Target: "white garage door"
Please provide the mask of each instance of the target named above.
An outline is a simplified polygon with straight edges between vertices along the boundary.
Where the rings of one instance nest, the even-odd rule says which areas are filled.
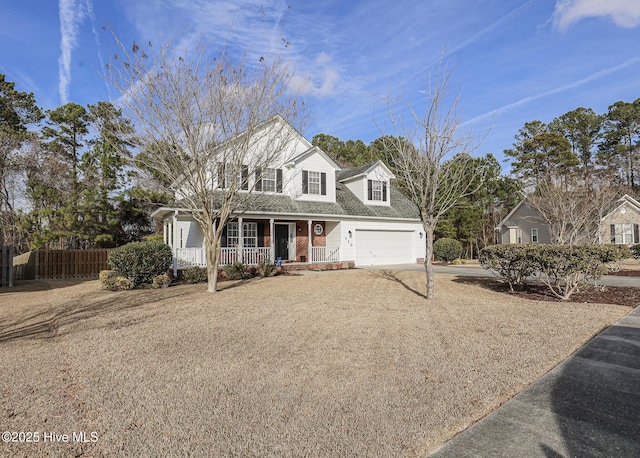
[[[356,254],[355,265],[377,265],[392,264],[415,263],[416,259],[413,252],[412,232],[395,231],[355,230],[355,248]]]

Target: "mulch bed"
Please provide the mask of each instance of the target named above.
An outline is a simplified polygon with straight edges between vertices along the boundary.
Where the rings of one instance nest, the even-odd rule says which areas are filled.
[[[640,303],[640,288],[607,286],[603,287],[597,287],[589,285],[581,288],[579,292],[574,293],[567,302],[586,303],[611,304],[621,305],[636,308]],[[495,281],[487,285],[492,290],[531,300],[558,302],[565,302],[552,294],[550,290],[544,285],[527,285],[524,289],[511,292],[508,284]]]
[[[621,270],[617,272],[609,272],[608,275],[618,276],[639,277],[640,277],[640,270]]]

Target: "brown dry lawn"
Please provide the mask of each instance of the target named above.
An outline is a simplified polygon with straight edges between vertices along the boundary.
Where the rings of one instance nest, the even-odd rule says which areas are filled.
[[[477,280],[462,283],[446,275],[437,276],[437,300],[427,304],[424,299],[423,273],[371,271],[333,272],[220,284],[225,290],[213,296],[206,293],[204,285],[116,293],[100,291],[98,281],[80,283],[40,282],[0,293],[0,430],[40,432],[39,444],[0,443],[1,456],[353,456],[416,456],[429,452],[509,399],[630,310],[622,306],[529,301],[489,291]],[[43,432],[70,433],[97,431],[97,443],[43,444]]]

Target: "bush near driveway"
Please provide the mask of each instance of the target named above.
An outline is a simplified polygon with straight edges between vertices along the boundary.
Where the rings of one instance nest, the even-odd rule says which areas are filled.
[[[479,259],[482,266],[493,271],[507,280],[512,290],[514,286],[523,286],[526,282],[526,278],[536,273],[540,273],[539,278],[550,290],[554,295],[566,301],[576,291],[590,280],[596,280],[609,271],[606,266],[631,256],[629,248],[622,245],[578,245],[515,244],[511,245],[498,245],[484,248],[480,253]]]
[[[434,242],[433,249],[434,255],[437,260],[445,262],[450,263],[457,259],[461,256],[463,248],[462,243],[457,240],[448,238],[440,238]]]

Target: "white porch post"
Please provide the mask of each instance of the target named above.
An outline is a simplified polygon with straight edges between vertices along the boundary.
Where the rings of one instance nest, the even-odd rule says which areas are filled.
[[[274,219],[270,219],[269,221],[270,235],[270,258],[271,262],[275,262],[275,242]]]
[[[177,241],[176,238],[176,233],[177,217],[178,211],[177,213],[177,209],[174,213],[172,220],[171,237],[172,243],[171,241],[171,246],[174,248],[178,247]]]
[[[307,220],[308,226],[308,261],[309,263],[313,262],[312,255],[312,231],[311,233],[312,220]]]
[[[238,262],[243,263],[243,239],[244,233],[243,222],[243,218],[239,216],[238,221]]]

